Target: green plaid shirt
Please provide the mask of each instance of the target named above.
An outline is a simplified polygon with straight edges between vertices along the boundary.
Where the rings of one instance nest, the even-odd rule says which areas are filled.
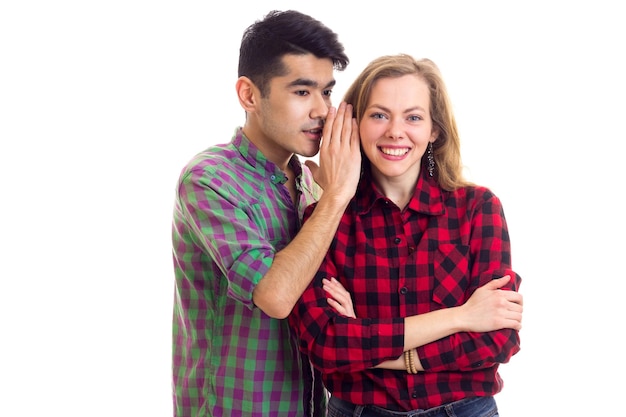
[[[294,207],[285,183],[285,173],[266,159],[238,128],[230,144],[214,146],[195,156],[182,171],[177,186],[172,229],[173,257],[176,282],[173,321],[173,379],[174,413],[176,417],[217,416],[291,416],[324,415],[326,396],[307,359],[302,357],[287,321],[270,318],[252,304],[253,289],[271,266],[275,253],[285,247],[299,230],[304,209],[319,197],[319,189],[313,181],[310,171],[294,156],[290,164],[297,176],[296,182],[299,193],[298,207]]]

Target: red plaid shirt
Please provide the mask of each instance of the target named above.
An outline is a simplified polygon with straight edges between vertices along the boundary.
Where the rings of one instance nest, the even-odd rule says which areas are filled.
[[[421,174],[417,184],[415,193],[404,212],[380,193],[368,177],[364,176],[353,200],[346,210],[329,251],[318,273],[295,307],[289,321],[300,337],[301,349],[308,354],[314,366],[323,372],[325,385],[332,394],[355,404],[368,404],[399,411],[426,409],[468,397],[492,395],[502,390],[502,381],[498,373],[499,364],[508,362],[520,349],[519,333],[510,329],[485,333],[457,333],[417,348],[424,371],[414,375],[401,371],[372,368],[383,361],[400,357],[403,353],[405,317],[463,304],[478,287],[495,278],[510,274],[513,278],[506,288],[517,290],[522,280],[511,268],[510,240],[501,203],[493,193],[484,187],[469,187],[450,192],[442,190],[431,177]],[[336,277],[352,295],[357,319],[342,317],[327,304],[321,281],[325,277]],[[309,206],[304,219],[309,217],[315,206]]]

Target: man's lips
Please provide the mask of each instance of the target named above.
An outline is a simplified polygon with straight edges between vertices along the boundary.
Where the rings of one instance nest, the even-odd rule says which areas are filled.
[[[324,130],[320,127],[316,128],[315,128],[303,130],[304,133],[311,137],[315,139],[320,139],[323,131]]]

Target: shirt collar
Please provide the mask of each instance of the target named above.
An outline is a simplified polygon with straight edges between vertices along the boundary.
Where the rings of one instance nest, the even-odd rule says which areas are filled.
[[[240,153],[243,158],[261,175],[267,175],[274,184],[280,183],[284,184],[287,180],[286,174],[276,165],[272,162],[266,159],[265,155],[244,135],[242,128],[237,128],[234,136],[232,142],[235,147]],[[289,164],[296,176],[296,182],[300,182],[302,178],[302,167],[300,162],[296,155],[292,155]]]
[[[418,178],[414,194],[408,204],[407,209],[420,213],[428,215],[440,215],[444,213],[445,209],[443,198],[443,192],[433,177],[428,176],[427,171],[424,168]],[[369,169],[364,169],[357,191],[356,198],[356,207],[358,215],[363,215],[370,211],[375,203],[379,202],[383,204],[393,203],[386,197],[381,192],[373,181]]]

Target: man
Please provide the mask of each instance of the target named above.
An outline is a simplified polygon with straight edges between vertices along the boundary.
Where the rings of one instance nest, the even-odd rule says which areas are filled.
[[[239,101],[246,114],[245,124],[236,130],[230,143],[211,147],[193,158],[182,171],[179,181],[173,219],[173,256],[176,281],[173,324],[173,379],[175,416],[298,416],[325,415],[326,397],[319,379],[315,379],[309,361],[298,352],[297,343],[285,319],[314,275],[326,253],[342,214],[355,191],[360,173],[359,141],[351,107],[343,103],[336,109],[331,106],[330,96],[335,83],[334,70],[343,70],[349,62],[337,35],[319,21],[296,11],[274,11],[250,26],[244,33],[240,47],[239,74],[236,86]],[[319,199],[317,208],[305,226],[300,225],[305,207]],[[320,151],[320,166],[301,164],[296,155],[313,156]]]

